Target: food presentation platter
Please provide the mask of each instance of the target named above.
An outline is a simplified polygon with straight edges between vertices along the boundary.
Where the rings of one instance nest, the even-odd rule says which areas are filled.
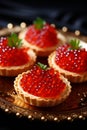
[[[16,94],[14,90],[14,86],[13,86],[15,78],[16,77],[8,77],[0,76],[0,108],[4,110],[4,111],[10,113],[8,114],[13,113],[17,116],[21,117],[25,117],[32,120],[36,119],[44,121],[56,121],[56,122],[64,120],[71,120],[73,121],[75,119],[85,119],[87,116],[87,82],[81,83],[71,83],[72,89],[71,93],[67,99],[62,103],[54,107],[45,107],[47,108],[35,107],[31,106],[25,103],[20,99],[19,98]],[[6,28],[0,29],[0,36],[6,36],[13,32],[18,33],[23,29],[27,26],[26,25],[25,23],[21,23],[20,26],[13,26],[13,24],[9,23]],[[87,37],[81,35],[79,30],[77,30],[74,32],[70,32],[67,27],[63,27],[62,29],[59,29],[59,33],[63,34],[67,39],[68,40],[70,39],[68,38],[74,37],[79,38],[83,41],[87,42]],[[47,57],[37,57],[37,61],[39,61],[43,63],[47,64]]]

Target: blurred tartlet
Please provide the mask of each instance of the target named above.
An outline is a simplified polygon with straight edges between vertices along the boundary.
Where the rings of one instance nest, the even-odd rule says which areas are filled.
[[[47,56],[53,51],[57,48],[56,47],[63,43],[65,39],[64,38],[61,33],[60,35],[57,29],[54,24],[50,24],[43,20],[44,19],[38,18],[32,23],[32,24],[25,29],[19,33],[19,38],[23,39],[24,45],[25,46],[27,46],[34,50],[37,54],[39,56]]]

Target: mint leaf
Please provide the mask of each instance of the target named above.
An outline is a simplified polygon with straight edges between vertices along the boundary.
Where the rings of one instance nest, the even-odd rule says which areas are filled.
[[[32,23],[35,25],[36,29],[42,29],[46,22],[42,19],[38,17],[37,17],[35,21]]]
[[[80,41],[79,39],[71,39],[70,43],[71,47],[70,49],[76,50],[74,49],[80,49],[81,48]]]
[[[8,46],[13,47],[17,47],[18,48],[22,46],[22,39],[19,39],[17,34],[13,33],[8,37]]]
[[[45,70],[47,69],[47,65],[41,64],[43,63],[38,62],[37,65],[41,67],[39,68],[43,68],[41,69]]]

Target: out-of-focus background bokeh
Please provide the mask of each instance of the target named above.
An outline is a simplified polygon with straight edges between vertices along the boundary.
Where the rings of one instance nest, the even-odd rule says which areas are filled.
[[[0,3],[0,26],[5,26],[10,22],[14,24],[19,24],[23,21],[27,23],[28,24],[32,23],[33,20],[38,16],[43,18],[49,22],[54,23],[60,28],[63,26],[67,26],[71,31],[77,30],[77,29],[81,31],[82,33],[86,35],[87,33],[87,6],[86,2],[85,2],[81,0],[70,1],[64,0],[66,1],[60,0],[26,0],[1,0]]]

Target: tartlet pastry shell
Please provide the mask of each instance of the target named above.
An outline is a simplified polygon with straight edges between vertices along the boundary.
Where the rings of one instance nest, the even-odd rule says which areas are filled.
[[[70,72],[59,67],[55,62],[55,58],[56,52],[55,51],[51,53],[48,58],[48,62],[49,66],[53,68],[58,71],[70,81],[76,83],[84,82],[87,81],[87,72],[80,74],[72,72]]]
[[[20,85],[20,81],[22,77],[23,74],[26,74],[30,72],[28,71],[26,72],[25,72],[21,74],[19,74],[16,78],[14,82],[14,88],[16,92],[19,97],[20,98],[24,100],[24,102],[30,105],[41,107],[50,107],[55,106],[63,102],[69,95],[71,91],[71,86],[69,81],[61,75],[60,77],[66,85],[66,88],[62,91],[60,95],[57,96],[59,97],[53,98],[49,97],[51,98],[44,98],[35,96],[24,91]]]

